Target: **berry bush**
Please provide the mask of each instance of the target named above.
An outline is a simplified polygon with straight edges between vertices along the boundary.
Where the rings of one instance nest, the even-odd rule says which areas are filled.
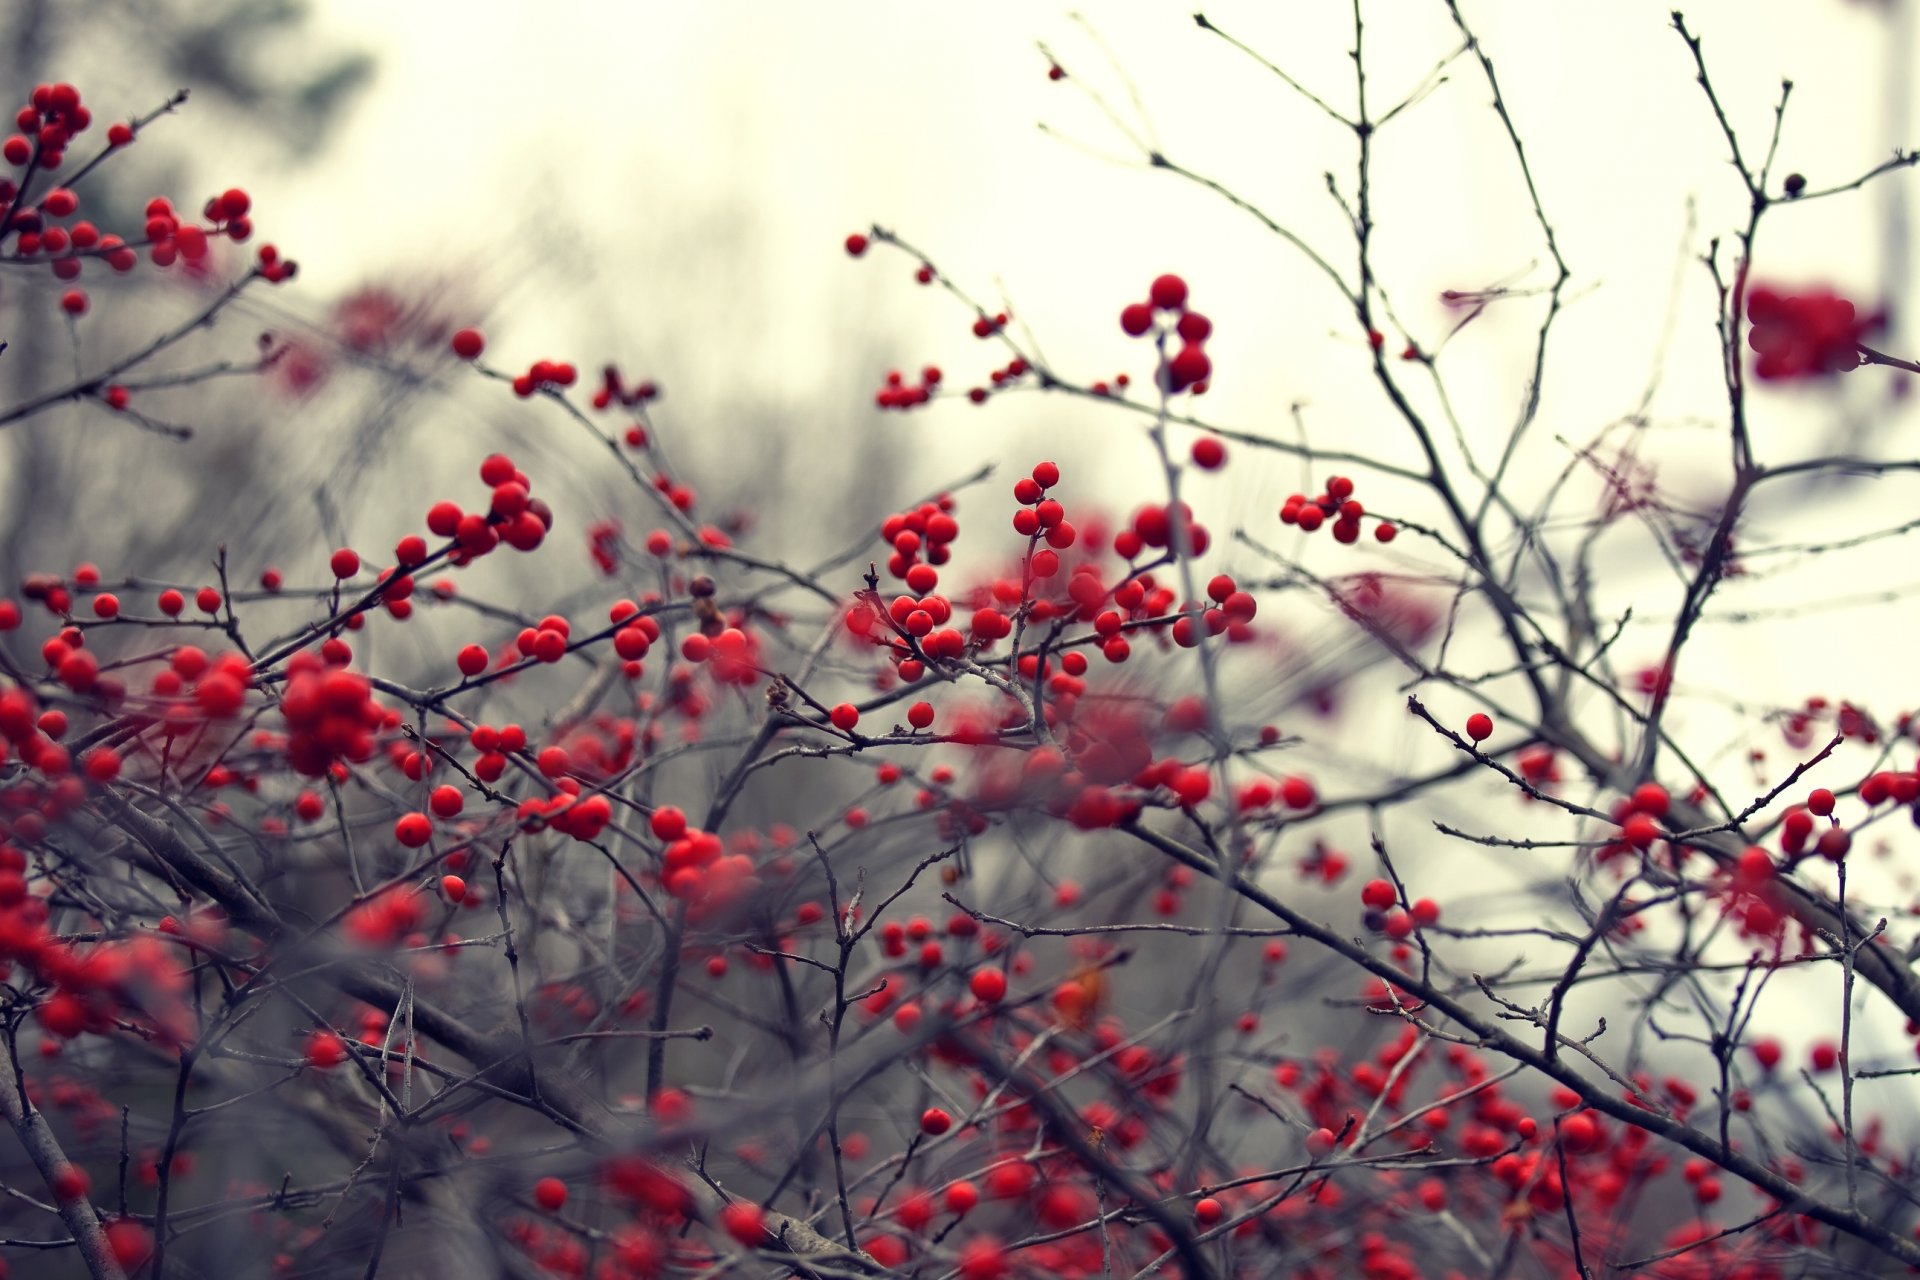
[[[1375,41],[1356,3],[1348,87],[1326,97],[1204,15],[1188,34],[1303,100],[1352,157],[1325,185],[1349,234],[1333,243],[1299,232],[1169,148],[1141,143],[1142,177],[1203,188],[1315,273],[1331,328],[1324,346],[1365,382],[1391,448],[1358,448],[1301,406],[1252,427],[1212,419],[1216,282],[1180,275],[1176,239],[1123,279],[1084,282],[1108,373],[1054,365],[1007,301],[984,302],[899,231],[875,225],[821,250],[915,279],[956,322],[943,362],[879,378],[880,431],[1071,400],[1095,407],[1138,487],[1103,493],[1051,438],[927,495],[881,495],[859,540],[815,561],[796,554],[804,499],[729,520],[668,457],[687,432],[654,381],[529,352],[463,318],[362,297],[340,317],[358,351],[405,338],[408,376],[462,384],[578,442],[616,491],[448,436],[465,481],[345,515],[345,535],[278,569],[198,522],[203,578],[168,581],[85,560],[90,513],[69,515],[73,563],[40,566],[0,599],[0,1111],[8,1125],[0,1273],[28,1276],[824,1276],[1761,1277],[1897,1273],[1920,1263],[1912,1079],[1920,1022],[1911,831],[1920,820],[1920,727],[1898,703],[1902,593],[1886,559],[1915,522],[1848,523],[1920,471],[1895,438],[1910,362],[1887,352],[1890,308],[1800,280],[1846,264],[1768,257],[1760,231],[1908,175],[1915,153],[1819,179],[1788,172],[1789,85],[1760,105],[1716,88],[1710,46],[1674,13],[1675,74],[1696,77],[1717,150],[1700,162],[1746,211],[1682,265],[1713,298],[1707,359],[1725,392],[1711,422],[1554,420],[1555,335],[1586,288],[1529,165],[1531,137],[1466,12],[1444,0],[1450,35],[1423,81],[1370,79]],[[192,451],[193,398],[234,377],[311,388],[318,346],[293,325],[237,356],[216,321],[246,295],[296,281],[245,189],[146,204],[143,222],[110,230],[90,219],[88,180],[185,100],[102,128],[73,84],[34,87],[0,146],[0,324],[62,345],[0,427],[144,430]],[[1374,206],[1378,150],[1464,86],[1525,192],[1534,267],[1419,301],[1377,264],[1402,215]],[[1798,665],[1789,694],[1745,687],[1741,663],[1808,614],[1884,618],[1880,669]],[[1084,94],[1132,142],[1102,70],[1042,50],[1049,92]],[[134,342],[100,327],[140,284],[183,303],[178,319]],[[1456,412],[1455,381],[1522,368],[1505,421]],[[1236,509],[1213,476],[1303,477],[1279,508]],[[1845,409],[1854,427],[1837,446],[1777,423]]]

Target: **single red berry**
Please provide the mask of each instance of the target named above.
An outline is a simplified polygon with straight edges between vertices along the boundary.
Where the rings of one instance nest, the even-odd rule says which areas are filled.
[[[929,1136],[938,1136],[945,1133],[952,1127],[952,1117],[943,1109],[934,1106],[923,1112],[920,1122],[921,1131]]]
[[[330,1030],[315,1031],[309,1038],[306,1047],[306,1057],[309,1064],[320,1069],[327,1069],[338,1065],[346,1060],[348,1053],[341,1038]]]
[[[96,616],[103,619],[112,619],[118,615],[120,603],[117,597],[110,593],[102,593],[94,598],[92,605],[93,610]]]
[[[931,726],[935,718],[935,711],[931,704],[924,701],[920,701],[912,704],[908,709],[907,716],[909,724],[915,729],[924,730]]]
[[[489,665],[490,657],[488,650],[479,644],[468,644],[459,651],[456,659],[458,668],[464,676],[471,678],[484,673]]]
[[[182,612],[185,606],[185,602],[183,594],[177,590],[169,588],[161,592],[156,601],[157,608],[164,614],[176,617]]]
[[[1164,274],[1154,279],[1150,287],[1149,296],[1153,306],[1165,310],[1177,310],[1185,304],[1188,296],[1188,286],[1182,277],[1174,274]]]
[[[88,1195],[91,1188],[90,1178],[85,1170],[70,1164],[62,1164],[56,1170],[52,1185],[57,1198],[62,1201],[74,1200]]]
[[[721,1209],[720,1220],[723,1230],[738,1243],[747,1247],[755,1247],[766,1242],[767,1236],[764,1213],[758,1204],[739,1199]]]
[[[1393,884],[1385,879],[1374,879],[1363,885],[1361,896],[1364,905],[1375,910],[1385,910],[1393,906],[1398,900],[1398,893]]]
[[[668,841],[676,840],[685,835],[688,829],[687,817],[681,809],[673,806],[662,806],[654,811],[650,819],[651,829],[657,838]]]
[[[440,890],[449,901],[457,904],[466,898],[467,888],[465,880],[457,875],[444,875],[440,882]]]
[[[1226,459],[1226,450],[1224,444],[1217,437],[1203,436],[1194,441],[1191,450],[1191,455],[1195,464],[1205,470],[1215,470],[1222,466]]]
[[[415,848],[425,845],[431,837],[431,821],[426,815],[418,812],[409,812],[395,822],[394,833],[399,843],[408,848]]]
[[[1836,798],[1831,790],[1824,788],[1817,788],[1810,792],[1806,804],[1807,809],[1812,813],[1819,816],[1830,816],[1834,810]]]
[[[1474,713],[1466,720],[1466,733],[1476,743],[1486,740],[1493,732],[1493,723],[1490,716],[1484,713]]]
[[[845,251],[852,257],[859,257],[863,255],[869,246],[868,238],[862,234],[856,233],[847,236],[844,242]]]
[[[347,548],[340,548],[333,553],[330,560],[330,567],[335,579],[344,579],[354,577],[360,570],[360,560],[356,552]]]
[[[60,304],[64,312],[71,316],[78,316],[85,313],[88,308],[88,295],[81,289],[71,289],[62,294]]]
[[[1123,330],[1129,336],[1138,337],[1143,335],[1151,329],[1153,321],[1153,314],[1151,306],[1145,303],[1132,303],[1124,307],[1120,314],[1120,323]]]
[[[149,1228],[132,1219],[119,1219],[107,1225],[104,1232],[109,1248],[124,1271],[133,1273],[153,1252],[153,1236]]]
[[[568,1188],[562,1180],[556,1177],[543,1177],[536,1182],[533,1189],[533,1198],[540,1208],[550,1213],[556,1213],[564,1207],[568,1198]]]
[[[841,703],[832,708],[829,715],[831,723],[843,732],[851,732],[857,724],[859,719],[859,710],[852,703]]]
[[[485,344],[483,335],[479,330],[472,328],[463,328],[453,333],[450,345],[455,355],[464,360],[475,360],[483,353]]]
[[[1007,989],[1007,980],[1004,972],[998,969],[988,968],[975,971],[969,981],[969,988],[975,998],[986,1004],[995,1004],[1005,997]]]
[[[202,587],[196,594],[196,606],[203,612],[209,614],[217,614],[222,606],[223,598],[220,592],[212,587]]]
[[[1287,807],[1301,810],[1312,808],[1317,801],[1317,792],[1312,783],[1304,777],[1290,776],[1282,780],[1280,788],[1280,797]]]
[[[1670,805],[1670,796],[1666,789],[1657,783],[1650,782],[1641,785],[1633,792],[1630,803],[1635,810],[1656,817],[1666,816]]]
[[[458,787],[449,784],[436,787],[429,797],[429,804],[434,814],[442,818],[450,818],[460,814],[464,804],[464,797]]]
[[[1222,1221],[1225,1215],[1225,1208],[1216,1197],[1204,1197],[1196,1202],[1194,1208],[1194,1217],[1197,1224],[1203,1227],[1211,1227]]]
[[[1622,825],[1622,838],[1636,849],[1647,850],[1659,837],[1659,828],[1653,818],[1643,813],[1634,813],[1628,817]]]

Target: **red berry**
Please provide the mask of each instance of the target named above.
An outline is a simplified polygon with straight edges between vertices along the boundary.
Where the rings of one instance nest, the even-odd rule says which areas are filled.
[[[1153,306],[1166,310],[1176,310],[1184,305],[1188,296],[1188,286],[1182,277],[1172,274],[1163,274],[1155,279],[1150,286],[1149,296]]]
[[[395,836],[399,843],[408,848],[415,848],[425,845],[431,837],[431,821],[426,815],[418,812],[409,812],[396,821],[394,829]]]
[[[1631,799],[1632,807],[1639,812],[1662,818],[1667,814],[1670,804],[1670,797],[1665,788],[1656,783],[1648,782],[1635,789]]]
[[[934,1106],[923,1112],[920,1122],[921,1131],[929,1136],[938,1136],[945,1133],[952,1127],[952,1117],[943,1109]]]
[[[1398,900],[1398,894],[1393,884],[1385,879],[1374,879],[1364,885],[1361,892],[1362,901],[1367,907],[1377,910],[1385,910],[1393,906]]]
[[[998,1003],[1005,996],[1007,989],[1007,980],[1003,971],[989,968],[975,971],[969,980],[969,988],[974,996],[983,1003],[990,1004]]]
[[[1486,740],[1493,732],[1493,723],[1490,716],[1484,713],[1474,713],[1466,720],[1466,733],[1476,743]]]
[[[1224,445],[1217,437],[1203,436],[1194,441],[1190,453],[1195,464],[1205,470],[1215,470],[1222,466],[1226,459],[1226,450]]]
[[[459,903],[466,897],[467,887],[465,880],[461,877],[456,875],[447,875],[442,877],[440,884],[441,891],[450,902]]]
[[[832,708],[829,715],[831,723],[843,732],[851,732],[857,724],[859,719],[859,710],[852,703],[841,703]]]
[[[352,549],[342,548],[332,554],[330,564],[331,571],[336,579],[344,579],[354,577],[360,570],[360,558]]]
[[[1633,813],[1622,825],[1622,838],[1635,848],[1643,850],[1649,848],[1659,836],[1659,828],[1653,818],[1643,813]]]
[[[737,1200],[725,1206],[720,1212],[720,1220],[723,1230],[738,1243],[747,1247],[756,1247],[766,1242],[767,1236],[764,1214],[760,1206],[749,1201]]]
[[[224,599],[220,592],[212,587],[202,587],[196,594],[196,606],[203,612],[209,614],[218,614]]]
[[[1133,303],[1125,306],[1120,314],[1120,323],[1123,330],[1127,335],[1136,337],[1144,335],[1152,326],[1153,315],[1151,306],[1144,303]]]
[[[1302,810],[1311,808],[1317,801],[1317,791],[1309,780],[1298,776],[1290,776],[1282,780],[1280,788],[1280,795],[1283,802],[1287,807]]]
[[[458,358],[465,360],[475,360],[484,352],[484,337],[479,330],[472,328],[463,328],[453,334],[451,340],[451,349]]]
[[[486,648],[478,644],[470,644],[463,647],[459,652],[456,659],[458,668],[464,676],[472,678],[485,672],[490,662],[490,656]]]
[[[90,1178],[85,1170],[70,1164],[61,1164],[56,1171],[51,1185],[58,1200],[65,1201],[78,1199],[89,1194],[91,1187]]]
[[[1844,860],[1850,850],[1851,840],[1850,834],[1843,827],[1830,827],[1820,835],[1816,843],[1816,850],[1823,858],[1836,863]]]
[[[88,298],[85,292],[79,289],[71,289],[62,294],[60,304],[64,312],[72,316],[78,316],[85,313],[88,307]]]
[[[340,1037],[331,1031],[315,1031],[309,1038],[306,1047],[306,1057],[309,1064],[318,1068],[327,1069],[338,1065],[346,1060],[348,1053]]]
[[[533,1189],[533,1198],[540,1208],[551,1213],[556,1213],[566,1205],[568,1197],[568,1188],[563,1181],[555,1177],[545,1177],[538,1180]]]
[[[1210,1227],[1220,1222],[1225,1216],[1224,1206],[1216,1197],[1205,1197],[1196,1202],[1194,1208],[1194,1217],[1197,1224],[1203,1227]]]
[[[863,255],[869,246],[868,238],[862,234],[856,233],[847,236],[844,242],[844,247],[849,256],[858,258]]]

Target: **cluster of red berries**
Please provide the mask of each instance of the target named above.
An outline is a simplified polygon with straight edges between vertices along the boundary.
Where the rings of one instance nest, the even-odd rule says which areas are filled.
[[[1127,560],[1137,559],[1146,548],[1165,550],[1173,546],[1175,523],[1173,507],[1166,504],[1150,504],[1137,509],[1127,527],[1116,532],[1113,539],[1113,548],[1116,554]],[[1205,554],[1210,545],[1210,532],[1195,520],[1190,506],[1183,501],[1178,509],[1187,527],[1189,555],[1196,557]]]
[[[951,496],[944,494],[934,501],[921,504],[912,511],[889,514],[881,524],[880,536],[892,548],[886,563],[888,574],[903,581],[916,593],[925,594],[932,591],[938,582],[937,566],[947,563],[951,556],[951,545],[957,537],[959,528],[954,512],[956,504]]]
[[[342,919],[342,928],[348,938],[364,947],[381,949],[403,946],[423,947],[428,939],[419,930],[426,917],[426,902],[423,894],[412,887],[394,887],[355,905]],[[316,1037],[309,1039],[309,1062],[324,1069],[345,1060],[347,1050],[335,1037],[331,1044]],[[375,1030],[367,1032],[369,1042],[376,1047],[380,1046],[383,1022],[374,1024]]]
[[[374,758],[377,734],[399,725],[399,711],[380,707],[373,699],[371,683],[366,677],[346,669],[347,653],[341,644],[328,657],[305,650],[290,657],[280,707],[289,729],[285,747],[293,769],[308,777],[325,776],[336,761],[363,763]]]
[[[1173,317],[1171,332],[1182,342],[1178,350],[1164,359],[1156,375],[1157,386],[1170,395],[1186,391],[1201,395],[1208,389],[1212,366],[1203,346],[1213,330],[1209,317],[1188,308],[1189,287],[1182,277],[1165,273],[1152,280],[1147,301],[1128,304],[1120,313],[1120,323],[1124,333],[1138,338],[1156,330],[1156,321],[1161,314]],[[1164,355],[1166,332],[1156,334]]]
[[[660,387],[651,379],[642,380],[630,388],[624,385],[622,376],[617,366],[609,364],[603,368],[602,384],[590,401],[596,410],[605,410],[617,405],[624,408],[634,408],[657,399],[660,395]]]
[[[751,858],[742,853],[727,854],[719,836],[691,826],[684,811],[671,805],[655,809],[648,822],[653,835],[664,843],[660,876],[663,888],[674,898],[700,905],[705,911],[716,911],[737,901],[757,885],[757,871]]]
[[[1631,795],[1624,797],[1613,806],[1610,817],[1620,828],[1619,838],[1598,853],[1599,860],[1605,861],[1631,850],[1646,851],[1662,836],[1660,821],[1668,815],[1671,803],[1670,795],[1666,788],[1655,782],[1647,782],[1636,788]]]
[[[1059,501],[1046,495],[1061,480],[1058,465],[1044,460],[1035,466],[1029,476],[1016,481],[1013,491],[1016,501],[1023,504],[1012,516],[1013,530],[1034,544],[1043,541],[1048,545],[1029,552],[1026,569],[1032,579],[1052,579],[1060,569],[1059,552],[1073,546],[1078,535],[1074,525],[1066,519],[1065,509]]]
[[[1850,370],[1861,364],[1859,345],[1869,333],[1885,324],[1882,314],[1860,316],[1853,302],[1825,288],[1801,294],[1787,294],[1767,285],[1754,285],[1747,296],[1748,344],[1757,354],[1754,374],[1765,381],[1820,377]]]
[[[990,372],[988,386],[976,386],[969,389],[967,395],[970,402],[975,405],[984,404],[991,394],[1004,389],[1030,372],[1032,368],[1023,357],[1015,356],[1005,365]]]
[[[51,170],[63,164],[65,151],[75,137],[90,127],[93,114],[82,102],[80,91],[70,83],[36,85],[28,103],[16,113],[15,125],[19,132],[0,142],[0,153],[11,166],[24,167],[37,161],[38,167]],[[131,131],[117,123],[109,133],[110,145],[119,146],[131,141]]]
[[[1384,879],[1374,879],[1363,885],[1360,896],[1366,911],[1364,921],[1368,928],[1384,934],[1396,941],[1404,940],[1417,929],[1430,927],[1437,923],[1441,914],[1439,905],[1431,898],[1416,899],[1406,908],[1399,907],[1400,895],[1393,883]]]
[[[54,277],[65,282],[79,279],[86,257],[97,257],[118,273],[132,270],[137,262],[135,249],[119,236],[102,232],[93,222],[84,220],[62,225],[79,212],[80,196],[69,187],[54,187],[34,206],[22,206],[32,174],[0,180],[0,239],[12,233],[16,260],[45,256]],[[38,85],[30,101],[15,114],[16,133],[0,144],[0,152],[12,166],[58,169],[73,138],[88,127],[92,118],[72,84]],[[210,236],[225,235],[238,243],[252,236],[251,201],[246,191],[234,188],[209,198],[204,210],[209,227],[181,223],[169,201],[158,197],[147,205],[145,233],[152,262],[164,268],[179,260],[196,266],[207,257]],[[293,275],[297,267],[268,246],[262,249],[262,276],[276,283]],[[59,305],[68,316],[85,315],[91,303],[85,291],[76,287],[62,293]],[[118,123],[109,130],[109,146],[121,147],[132,140],[131,127]],[[126,392],[120,388],[116,408],[125,408]]]
[[[904,410],[928,403],[936,392],[943,378],[943,371],[936,365],[927,365],[922,370],[917,383],[909,383],[899,370],[891,370],[886,374],[883,386],[874,395],[875,406],[882,409]]]
[[[540,545],[554,522],[551,508],[544,500],[530,496],[531,481],[506,455],[494,454],[483,460],[479,470],[480,480],[492,489],[487,513],[465,512],[450,499],[431,506],[425,518],[429,531],[438,537],[454,539],[454,545],[449,551],[449,562],[462,566],[491,552],[502,542],[520,551],[532,551]]]
[[[1279,513],[1282,523],[1295,526],[1305,533],[1312,533],[1331,519],[1331,534],[1339,543],[1352,544],[1359,539],[1364,507],[1354,496],[1354,483],[1348,476],[1329,476],[1324,492],[1311,499],[1297,493],[1288,497]],[[1389,521],[1379,520],[1374,531],[1377,542],[1390,543],[1397,535],[1397,527]]]
[[[512,388],[515,395],[521,398],[529,398],[537,391],[549,389],[561,389],[572,386],[577,379],[577,369],[570,362],[535,360],[525,373],[516,376],[512,381]]]

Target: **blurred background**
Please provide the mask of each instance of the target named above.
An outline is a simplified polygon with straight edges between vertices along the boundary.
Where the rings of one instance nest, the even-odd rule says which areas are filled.
[[[901,415],[873,407],[887,370],[940,365],[953,392],[984,383],[1007,353],[970,335],[972,312],[914,280],[917,259],[879,246],[850,261],[843,238],[878,225],[907,239],[964,291],[997,309],[1065,377],[1152,382],[1151,350],[1122,336],[1116,317],[1162,271],[1180,272],[1214,325],[1212,386],[1195,413],[1238,430],[1411,463],[1413,446],[1373,380],[1365,335],[1312,264],[1217,196],[1146,165],[1143,143],[1259,205],[1351,274],[1352,240],[1324,173],[1352,198],[1353,140],[1314,105],[1172,4],[1110,2],[1074,12],[1024,0],[950,6],[450,0],[14,0],[0,19],[0,70],[17,100],[43,79],[80,84],[100,126],[193,95],[82,188],[89,217],[131,232],[155,192],[188,210],[234,184],[252,193],[257,236],[301,264],[294,283],[249,294],[172,367],[249,357],[262,333],[295,346],[270,377],[138,394],[141,411],[196,432],[184,445],[88,404],[66,405],[0,431],[0,583],[89,559],[116,578],[204,583],[223,544],[240,586],[273,565],[296,587],[326,583],[328,551],[349,544],[378,566],[437,498],[474,501],[479,458],[510,452],[559,516],[538,556],[491,558],[462,575],[462,592],[539,611],[613,594],[589,553],[588,527],[618,520],[627,565],[658,517],[579,425],[450,359],[445,336],[466,324],[486,330],[487,364],[516,373],[538,358],[574,361],[590,390],[605,363],[661,386],[649,420],[676,473],[700,490],[700,515],[797,564],[872,535],[886,514],[994,461],[995,487],[960,498],[980,563],[1011,554],[1004,486],[1044,456],[1060,462],[1070,512],[1118,517],[1165,492],[1138,414],[1018,389],[975,407],[960,393]],[[1573,281],[1545,361],[1540,412],[1510,486],[1529,496],[1571,469],[1570,521],[1590,518],[1599,485],[1576,459],[1597,436],[1627,443],[1673,511],[1711,519],[1726,485],[1725,412],[1709,252],[1730,275],[1749,201],[1665,4],[1465,6],[1496,73]],[[1375,141],[1376,268],[1397,319],[1387,349],[1436,347],[1458,320],[1441,291],[1544,286],[1552,265],[1487,87],[1441,3],[1368,6],[1368,92],[1375,111],[1429,86]],[[1726,585],[1683,670],[1674,732],[1739,778],[1748,744],[1730,728],[1824,692],[1892,713],[1912,686],[1886,687],[1894,625],[1914,622],[1912,554],[1882,538],[1841,557],[1778,553]],[[1833,187],[1920,140],[1907,78],[1917,48],[1907,0],[1703,0],[1686,9],[1745,155],[1764,154],[1783,77],[1795,82],[1774,170]],[[1882,349],[1911,357],[1910,174],[1780,212],[1765,223],[1753,277],[1794,287],[1828,285],[1891,316]],[[58,283],[36,271],[0,279],[0,403],[9,404],[140,343],[205,300],[200,287],[144,266],[128,276],[88,275],[93,310],[75,326],[58,318]],[[1911,457],[1913,408],[1904,376],[1866,369],[1827,387],[1754,390],[1751,425],[1764,462],[1834,452]],[[1284,540],[1273,513],[1290,492],[1317,493],[1328,469],[1234,445],[1223,472],[1189,475],[1187,495],[1216,536],[1208,571],[1267,574],[1236,530],[1335,573],[1337,548]],[[1496,304],[1447,343],[1442,368],[1469,446],[1491,457],[1529,394],[1538,300]],[[1343,5],[1210,4],[1210,19],[1340,110],[1352,110],[1351,24]],[[1837,542],[1912,519],[1914,479],[1772,487],[1749,521],[1755,543]],[[1659,659],[1681,579],[1626,521],[1600,557],[1603,608],[1635,613],[1615,655],[1624,669]],[[1434,753],[1390,690],[1312,725],[1319,768],[1355,761],[1388,773]],[[440,673],[473,624],[424,611],[418,624],[369,628],[388,671]],[[1361,481],[1370,512],[1434,521],[1422,492],[1377,476]],[[1340,629],[1321,601],[1262,614],[1309,637]],[[1254,668],[1245,678],[1289,732],[1304,688],[1264,688]],[[1375,567],[1419,568],[1418,548],[1362,548]]]

